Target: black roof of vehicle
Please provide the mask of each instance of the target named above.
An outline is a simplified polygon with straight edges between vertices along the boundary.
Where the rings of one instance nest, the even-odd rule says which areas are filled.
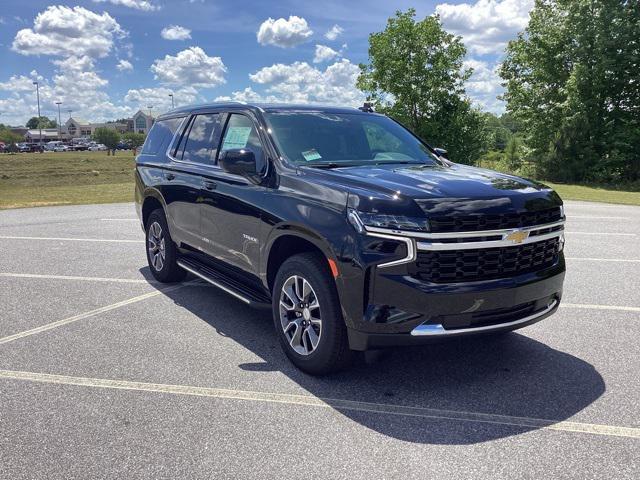
[[[190,105],[177,108],[163,114],[158,117],[160,119],[182,114],[187,114],[212,109],[235,109],[242,108],[250,110],[271,112],[278,111],[309,111],[329,113],[366,113],[354,107],[340,107],[323,105],[305,104],[267,103],[218,102],[213,102],[204,104]]]

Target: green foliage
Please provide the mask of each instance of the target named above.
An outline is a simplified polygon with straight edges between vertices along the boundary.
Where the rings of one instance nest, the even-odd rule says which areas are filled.
[[[637,1],[603,0],[537,0],[526,31],[508,45],[501,73],[507,87],[505,96],[508,110],[522,125],[526,143],[532,149],[531,158],[546,178],[563,181],[592,181],[609,182],[640,180],[640,87],[638,65],[640,54],[640,9]]]
[[[4,125],[0,124],[0,141],[8,145],[22,141],[24,139],[20,135],[13,133],[9,128]]]
[[[36,129],[43,128],[41,129],[52,128],[57,128],[57,122],[54,118],[53,120],[45,116],[40,117],[34,117],[30,118],[26,125],[27,129]]]
[[[146,137],[144,134],[140,133],[128,132],[123,135],[123,140],[127,142],[131,147],[134,151],[143,145]]]
[[[384,31],[371,34],[369,38],[369,65],[360,64],[361,72],[357,85],[376,106],[376,110],[387,114],[401,122],[434,146],[446,148],[454,162],[472,163],[483,153],[489,140],[489,136],[484,115],[472,107],[465,96],[464,83],[472,73],[470,69],[463,69],[463,62],[466,50],[460,38],[448,33],[443,29],[438,16],[429,16],[420,21],[415,21],[415,10],[410,9],[406,12],[397,11],[395,17],[390,18]]]
[[[111,151],[115,150],[117,146],[120,141],[120,134],[115,130],[110,128],[102,127],[96,129],[94,133],[93,138],[95,141],[103,144]]]

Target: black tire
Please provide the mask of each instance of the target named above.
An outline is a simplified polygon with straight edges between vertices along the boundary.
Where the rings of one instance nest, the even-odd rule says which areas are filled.
[[[156,280],[165,283],[169,283],[182,281],[186,275],[186,271],[181,268],[177,265],[177,248],[170,235],[165,215],[163,209],[156,209],[149,215],[145,228],[146,248],[148,264],[152,274]]]
[[[339,300],[334,281],[330,273],[326,259],[322,255],[311,253],[303,253],[287,259],[281,266],[276,276],[272,296],[272,306],[274,325],[282,347],[288,358],[301,370],[313,375],[322,375],[338,371],[350,365],[354,353],[349,349],[346,326],[343,319]],[[290,297],[286,296],[282,312],[280,303],[283,296],[283,287],[287,281],[289,286],[296,285],[294,277],[306,281],[311,288],[307,301],[311,298],[311,307],[295,312],[290,307]],[[293,347],[294,337],[299,328],[303,328],[298,349]],[[317,341],[312,350],[302,353],[305,349],[305,345],[310,349],[313,343],[309,332],[315,333]],[[285,334],[285,325],[296,324]],[[321,321],[318,330],[317,320],[317,316]],[[307,320],[305,328],[300,326]],[[316,301],[319,306],[315,307]]]

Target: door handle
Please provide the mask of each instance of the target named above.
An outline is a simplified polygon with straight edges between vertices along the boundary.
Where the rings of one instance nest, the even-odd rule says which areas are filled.
[[[205,189],[208,190],[215,190],[217,186],[218,185],[214,182],[210,181],[204,181],[203,184]]]
[[[172,173],[166,173],[165,175],[165,179],[169,181],[174,180],[176,178],[174,174]]]

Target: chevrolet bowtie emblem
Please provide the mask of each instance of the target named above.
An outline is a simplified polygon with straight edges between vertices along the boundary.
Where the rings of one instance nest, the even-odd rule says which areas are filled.
[[[529,231],[518,230],[511,233],[505,237],[505,241],[506,240],[510,241],[515,244],[519,244],[529,237]]]

